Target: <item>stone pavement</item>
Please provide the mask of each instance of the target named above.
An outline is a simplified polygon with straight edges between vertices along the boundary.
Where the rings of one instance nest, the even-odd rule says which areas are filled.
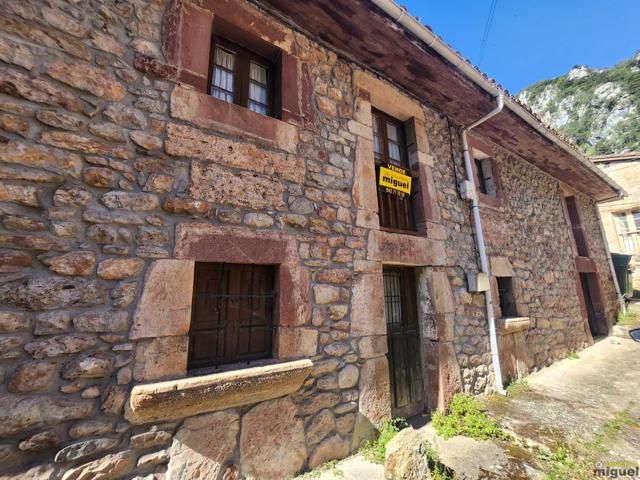
[[[588,441],[618,412],[626,411],[633,420],[640,423],[640,344],[624,338],[609,337],[580,352],[578,359],[565,359],[527,377],[528,389],[510,398],[499,397],[495,395],[483,398],[489,413],[500,421],[501,425],[518,438],[518,446],[508,442],[481,442],[462,437],[455,437],[446,441],[436,436],[430,423],[418,429],[404,429],[389,445],[389,449],[416,446],[425,439],[434,445],[443,464],[455,471],[458,478],[467,479],[485,478],[500,479],[543,479],[542,465],[535,451],[524,447],[545,446],[552,449],[562,444],[575,442],[577,438]],[[337,463],[334,467],[311,477],[323,480],[380,480],[384,478],[383,466],[370,464],[359,454]],[[607,453],[607,460],[640,462],[640,434],[636,427],[624,427]]]

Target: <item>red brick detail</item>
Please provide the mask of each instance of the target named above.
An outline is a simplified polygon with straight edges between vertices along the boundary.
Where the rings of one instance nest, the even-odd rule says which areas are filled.
[[[284,28],[268,17],[257,10],[249,7],[244,3],[239,2],[235,0],[203,0],[202,7],[214,13],[215,17],[222,17],[225,21],[238,27],[242,32],[262,39],[269,44],[282,45],[286,43],[287,39],[287,35]]]
[[[176,66],[180,64],[180,50],[181,24],[181,10],[182,4],[181,0],[173,0],[166,10],[162,23],[162,50],[166,61],[170,64]]]
[[[192,85],[201,91],[207,91],[207,85],[212,28],[214,15],[212,11],[199,8],[189,3],[184,3],[182,17],[182,25],[180,43],[180,80]]]
[[[281,118],[283,121],[296,123],[300,123],[300,111],[298,90],[299,76],[298,59],[282,51],[280,66],[281,70],[280,75],[281,80],[279,86],[280,90],[281,108]]]
[[[172,80],[176,78],[178,70],[176,66],[165,64],[151,57],[137,53],[135,54],[134,64],[135,68],[143,72],[162,78]]]

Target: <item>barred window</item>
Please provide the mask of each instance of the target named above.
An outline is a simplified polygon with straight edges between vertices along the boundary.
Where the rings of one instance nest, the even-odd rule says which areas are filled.
[[[212,55],[210,73],[210,94],[221,100],[239,105],[264,115],[273,115],[274,69],[271,62],[248,50],[219,37],[214,37],[212,45]]]
[[[196,263],[192,317],[189,335],[188,369],[212,367],[273,357],[273,351],[275,288],[275,267],[267,265],[254,265],[211,263]]]

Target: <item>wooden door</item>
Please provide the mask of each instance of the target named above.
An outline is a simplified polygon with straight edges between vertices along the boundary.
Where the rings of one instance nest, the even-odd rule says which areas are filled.
[[[422,377],[420,339],[417,317],[417,295],[414,269],[409,268],[385,268],[383,273],[385,312],[385,316],[387,328],[388,354],[392,399],[392,415],[408,418],[422,412],[424,408],[424,394]]]

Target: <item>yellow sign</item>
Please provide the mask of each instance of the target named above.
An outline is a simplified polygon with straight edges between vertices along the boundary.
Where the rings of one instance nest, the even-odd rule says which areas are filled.
[[[389,193],[394,193],[411,194],[411,189],[412,177],[408,175],[408,171],[390,164],[385,165],[387,166],[380,166],[379,173],[379,185],[386,188]]]

